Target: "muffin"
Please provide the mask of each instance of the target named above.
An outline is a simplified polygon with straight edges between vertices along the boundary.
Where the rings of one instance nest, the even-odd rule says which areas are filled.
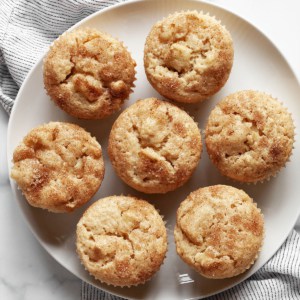
[[[11,172],[11,176],[16,182],[30,205],[48,210],[52,212],[70,212],[86,203],[97,191],[101,183],[104,176],[104,165],[101,147],[97,141],[87,132],[82,128],[74,124],[59,122],[51,122],[47,124],[39,126],[31,130],[17,147],[13,154],[13,166]]]
[[[109,138],[108,149],[109,157],[116,172],[121,179],[130,186],[139,191],[146,193],[164,193],[174,190],[182,185],[189,179],[196,167],[200,158],[202,147],[200,132],[197,125],[193,120],[186,112],[167,102],[152,98],[141,100],[138,101],[123,112],[114,123]]]
[[[177,220],[174,233],[177,253],[186,263],[192,267],[204,277],[215,279],[229,278],[240,274],[244,272],[253,264],[257,257],[262,245],[264,232],[264,224],[263,217],[260,210],[248,195],[243,191],[230,186],[220,185],[201,188],[191,193],[181,204],[177,212]]]
[[[102,282],[116,286],[129,286],[141,284],[150,279],[159,269],[164,260],[167,249],[167,238],[165,225],[160,215],[152,205],[145,201],[133,197],[119,196],[111,196],[100,200],[90,206],[86,211],[80,220],[77,226],[77,251],[82,263],[90,274]]]
[[[59,107],[72,116],[84,119],[100,119],[106,117],[119,110],[125,99],[127,99],[132,91],[133,83],[135,79],[135,69],[136,64],[122,42],[116,40],[109,35],[101,32],[95,29],[87,28],[84,28],[64,33],[52,45],[44,61],[44,83],[46,91],[51,98]]]
[[[275,175],[287,162],[292,152],[294,139],[294,126],[291,116],[278,100],[262,92],[247,90],[238,92],[228,96],[221,101],[210,114],[206,128],[206,146],[210,158],[223,175],[227,176],[235,180],[243,182],[253,182],[262,181]]]
[[[147,77],[153,88],[157,90],[160,94],[169,99],[181,102],[192,103],[198,102],[208,98],[218,92],[225,84],[229,76],[232,67],[234,54],[232,38],[230,34],[220,22],[214,18],[202,12],[192,11],[177,12],[158,22],[153,26],[146,40],[144,51],[144,66]]]

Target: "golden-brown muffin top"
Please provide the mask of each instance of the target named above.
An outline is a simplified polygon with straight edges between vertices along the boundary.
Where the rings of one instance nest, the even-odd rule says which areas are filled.
[[[155,24],[151,30],[147,38],[144,51],[144,61],[146,74],[150,82],[157,91],[167,98],[181,102],[198,102],[207,98],[216,93],[226,82],[230,73],[233,61],[233,46],[230,34],[215,18],[197,11],[187,11],[173,14]]]
[[[275,175],[285,164],[291,155],[294,141],[294,125],[291,116],[278,100],[262,92],[248,90],[235,93],[224,98],[215,108],[209,116],[206,128],[206,144],[208,153],[213,163],[218,167],[222,174],[239,181],[246,182],[252,182],[261,181]]]
[[[196,124],[193,120],[186,112],[167,102],[152,98],[141,100],[138,101],[123,112],[115,122],[110,133],[108,150],[111,161],[118,175],[130,186],[140,191],[147,193],[165,193],[175,189],[184,184],[189,178],[199,162],[202,148],[200,132]]]
[[[163,221],[160,215],[150,203],[133,197],[119,196],[111,196],[99,200],[89,207],[80,220],[77,226],[77,251],[82,262],[91,275],[103,282],[116,286],[129,286],[141,284],[150,279],[155,272],[159,269],[164,259],[167,249],[167,242],[166,229]]]
[[[177,212],[177,221],[175,231],[175,239],[178,254],[190,265],[196,269],[202,275],[209,278],[226,278],[238,275],[250,267],[256,258],[262,244],[264,229],[264,224],[263,217],[260,211],[249,196],[243,191],[230,186],[220,185],[216,185],[198,189],[190,194],[181,204]]]
[[[52,45],[44,61],[44,83],[48,94],[57,105],[71,115],[79,118],[88,119],[100,119],[110,115],[118,109],[129,96],[132,91],[133,83],[135,79],[135,63],[130,54],[121,42],[98,30],[89,28],[84,28],[64,33]]]
[[[32,129],[14,151],[13,158],[13,167],[11,171],[11,176],[18,184],[29,203],[33,206],[43,208],[53,212],[69,212],[82,205],[88,201],[95,194],[99,187],[104,176],[104,165],[101,147],[97,141],[87,132],[82,128],[74,124],[59,122],[51,122]]]

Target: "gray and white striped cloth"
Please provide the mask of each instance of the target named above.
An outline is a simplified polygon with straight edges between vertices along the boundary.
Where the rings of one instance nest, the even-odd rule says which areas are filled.
[[[71,26],[92,13],[123,0],[44,0],[1,0],[0,7],[0,103],[9,115],[11,110],[18,90],[28,72],[41,55],[45,52],[52,41]],[[230,290],[209,298],[210,300],[217,299],[278,299],[295,300],[300,299],[300,237],[296,231],[292,231],[288,238],[277,253],[256,273],[247,280]],[[82,300],[120,300],[121,298],[106,293],[83,282],[81,296]]]

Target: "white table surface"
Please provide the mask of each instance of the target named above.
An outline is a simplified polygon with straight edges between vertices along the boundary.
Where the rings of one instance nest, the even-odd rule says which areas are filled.
[[[55,299],[74,300],[81,299],[80,289],[81,281],[62,267],[41,247],[28,228],[19,210],[10,190],[6,158],[6,137],[8,118],[4,110],[0,108],[0,225],[0,300],[49,300]],[[258,27],[269,37],[285,56],[293,68],[300,82],[300,1],[296,0],[245,0],[241,1],[235,0],[211,0],[210,2],[220,5],[238,14]],[[299,219],[296,228],[299,232],[300,226]]]

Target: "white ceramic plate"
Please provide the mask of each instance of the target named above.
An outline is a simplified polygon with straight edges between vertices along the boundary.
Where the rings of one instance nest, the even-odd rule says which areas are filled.
[[[220,292],[241,282],[260,268],[275,252],[283,242],[295,224],[300,209],[299,200],[298,178],[300,177],[300,166],[299,140],[295,144],[295,148],[291,160],[276,178],[262,184],[252,185],[241,185],[221,177],[209,160],[204,149],[199,166],[189,182],[180,189],[165,195],[146,195],[139,193],[128,187],[116,176],[107,157],[107,138],[111,127],[118,114],[101,121],[81,121],[68,116],[51,102],[43,89],[42,68],[42,60],[40,60],[27,77],[19,93],[11,115],[8,132],[8,160],[10,168],[13,150],[26,134],[34,127],[45,122],[58,120],[75,122],[88,130],[97,137],[104,150],[106,169],[104,181],[99,191],[92,201],[110,195],[128,194],[135,195],[148,200],[160,209],[167,222],[169,248],[166,259],[158,274],[145,285],[131,288],[117,288],[96,282],[84,269],[77,258],[75,250],[75,227],[82,213],[89,204],[71,214],[53,214],[29,206],[17,188],[15,182],[11,182],[15,197],[20,208],[32,231],[45,249],[60,263],[67,269],[80,278],[114,294],[133,299],[197,299]],[[235,54],[233,70],[225,87],[211,99],[198,105],[186,105],[186,108],[203,129],[210,111],[219,100],[230,93],[243,89],[254,89],[264,91],[278,97],[291,112],[300,112],[300,88],[291,69],[284,58],[270,41],[256,28],[237,15],[211,4],[190,0],[153,0],[130,2],[115,6],[96,13],[80,22],[75,27],[87,26],[94,27],[107,32],[123,41],[128,47],[137,63],[137,76],[136,87],[125,107],[139,99],[154,96],[161,98],[153,89],[146,79],[143,66],[143,48],[146,36],[154,23],[170,13],[190,9],[202,10],[216,16],[230,31],[234,40]],[[208,280],[197,274],[177,257],[172,234],[175,220],[175,212],[181,201],[192,191],[200,187],[219,183],[232,185],[243,189],[254,198],[265,215],[266,235],[262,252],[253,267],[243,275],[225,280]],[[299,114],[293,114],[296,128],[300,128]]]

